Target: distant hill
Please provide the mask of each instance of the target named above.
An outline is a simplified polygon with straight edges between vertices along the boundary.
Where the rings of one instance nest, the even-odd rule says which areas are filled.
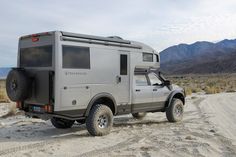
[[[199,74],[222,73],[236,73],[236,40],[227,40],[227,39],[217,43],[213,43],[204,41],[188,45],[186,44],[182,44],[170,47],[160,52],[161,60],[161,69],[164,73],[173,74]]]
[[[12,68],[0,68],[0,79],[5,79],[6,78],[8,73],[11,69]]]

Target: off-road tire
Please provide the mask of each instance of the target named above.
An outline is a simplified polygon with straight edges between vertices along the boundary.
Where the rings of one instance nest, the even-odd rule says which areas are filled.
[[[111,110],[108,106],[101,104],[96,104],[96,105],[92,107],[86,120],[86,126],[89,133],[93,136],[101,136],[109,134],[113,124],[113,114]],[[103,117],[106,117],[106,122],[105,119],[103,124],[103,121],[100,119],[103,119]],[[103,125],[104,123],[104,127],[102,127]]]
[[[166,112],[166,116],[169,122],[177,122],[182,120],[184,111],[184,107],[183,102],[179,99],[173,98],[171,102],[169,107],[167,107]]]
[[[137,113],[132,113],[132,116],[137,119],[141,120],[142,119],[146,116],[147,113],[145,112],[139,112]]]
[[[25,72],[25,71],[18,69],[12,69],[9,73],[6,80],[6,88],[7,94],[10,100],[15,102],[18,101],[23,101],[28,98],[29,94],[29,90],[31,89],[31,83],[30,79]]]
[[[53,117],[51,120],[52,125],[56,128],[63,129],[71,128],[73,125],[75,121],[74,120],[70,120],[59,118]]]

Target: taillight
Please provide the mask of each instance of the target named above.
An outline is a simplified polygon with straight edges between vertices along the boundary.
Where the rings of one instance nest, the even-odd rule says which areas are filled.
[[[45,105],[44,108],[45,111],[51,113],[53,112],[53,109],[51,105]]]
[[[31,35],[32,39],[31,37],[32,42],[36,42],[39,41],[39,35],[37,34],[33,34]]]
[[[23,108],[22,107],[22,106],[21,102],[17,101],[19,102],[16,102],[16,107],[19,109]]]
[[[39,39],[38,37],[32,37],[32,42],[36,42],[40,40]]]

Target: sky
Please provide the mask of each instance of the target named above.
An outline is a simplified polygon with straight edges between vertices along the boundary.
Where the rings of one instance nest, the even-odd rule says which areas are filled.
[[[16,61],[18,41],[20,36],[25,35],[56,30],[60,30],[69,32],[103,36],[110,36],[114,35],[119,36],[125,39],[139,41],[147,44],[159,51],[163,50],[168,47],[182,43],[193,43],[197,41],[209,41],[216,42],[225,39],[236,39],[236,1],[234,0],[174,0],[66,0],[42,0],[38,1],[30,0],[19,0],[15,1],[5,0],[0,0],[0,67],[12,67],[16,66]]]

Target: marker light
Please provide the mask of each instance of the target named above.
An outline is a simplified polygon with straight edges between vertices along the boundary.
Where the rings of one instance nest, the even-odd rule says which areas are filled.
[[[36,42],[40,40],[39,39],[38,37],[32,37],[32,42]]]

